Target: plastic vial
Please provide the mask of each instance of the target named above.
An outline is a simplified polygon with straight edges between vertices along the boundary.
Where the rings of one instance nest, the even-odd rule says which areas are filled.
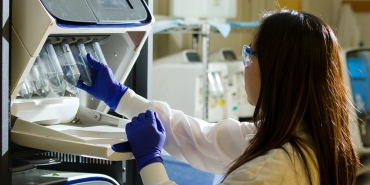
[[[217,106],[217,102],[219,101],[216,81],[212,73],[208,73],[209,91],[209,98],[210,96],[209,103],[210,107],[214,107]]]
[[[63,79],[64,77],[62,69],[59,63],[58,58],[52,45],[50,41],[51,40],[48,40],[43,47],[40,53],[40,56],[42,67],[44,71],[46,79],[48,80],[51,91],[58,95],[59,96],[64,96],[66,87],[65,83]]]
[[[30,82],[29,77],[27,76],[18,94],[18,95],[24,97],[22,98],[30,99],[32,96],[33,91],[32,86]]]
[[[40,96],[44,98],[46,98],[48,95],[50,91],[49,85],[44,72],[41,66],[41,60],[39,56],[38,56],[35,61],[33,65],[29,74],[29,78],[33,87],[33,91]]]
[[[93,77],[88,64],[86,57],[87,54],[85,46],[81,39],[75,44],[71,45],[71,49],[75,60],[79,71],[80,73],[80,79],[85,85],[90,86],[92,85]]]
[[[95,59],[105,64],[107,64],[106,60],[105,59],[104,55],[99,44],[95,38],[93,41],[87,44],[85,44],[86,50],[87,53],[91,53]]]
[[[69,83],[74,86],[76,86],[78,81],[80,77],[80,73],[77,67],[77,65],[74,58],[71,50],[69,45],[67,44],[65,40],[64,40],[59,44],[55,45],[54,48],[64,75],[64,80],[65,80]]]
[[[220,74],[216,72],[217,73],[213,73],[215,81],[217,85],[216,86],[218,94],[218,95],[221,99],[223,98],[224,90]]]

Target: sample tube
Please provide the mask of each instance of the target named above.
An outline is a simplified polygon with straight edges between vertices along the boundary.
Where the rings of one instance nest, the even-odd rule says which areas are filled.
[[[80,78],[85,85],[90,86],[92,85],[93,77],[89,66],[87,62],[86,56],[87,54],[85,46],[81,39],[75,44],[71,45],[71,49],[75,60],[79,71],[80,73]]]
[[[224,92],[224,90],[221,78],[219,73],[214,73],[214,75],[215,81],[217,85],[216,86],[218,94],[218,96],[222,99]]]
[[[217,72],[213,74],[215,79],[217,92],[219,98],[218,105],[222,106],[224,103],[223,94],[224,96],[224,90],[221,78],[219,73]]]
[[[219,99],[218,98],[218,94],[216,85],[217,85],[213,75],[209,71],[208,75],[209,89],[209,94],[211,99],[209,101],[209,105],[210,103],[211,107],[216,106]]]
[[[24,97],[22,98],[30,99],[32,96],[33,91],[32,86],[30,82],[29,77],[27,76],[18,94],[18,95]]]
[[[76,86],[78,81],[80,77],[80,73],[77,67],[77,65],[74,58],[71,50],[70,47],[66,41],[67,40],[63,40],[60,44],[55,45],[55,47],[54,48],[64,75],[64,80],[65,80],[70,84],[74,86]]]
[[[50,89],[48,83],[46,79],[45,73],[42,68],[41,65],[41,60],[39,56],[38,56],[35,61],[33,65],[29,74],[29,76],[31,83],[33,87],[33,91],[40,96],[44,98],[46,98],[48,95],[50,91]]]
[[[63,72],[59,63],[58,58],[52,45],[50,41],[51,40],[48,40],[43,47],[40,53],[40,56],[42,67],[45,73],[45,76],[49,83],[51,91],[58,95],[59,96],[64,96],[66,87],[65,83],[63,79],[64,77]]]
[[[86,50],[87,53],[91,53],[95,59],[96,59],[101,62],[105,64],[107,64],[106,60],[105,59],[104,55],[98,42],[95,38],[93,41],[87,44],[85,44]]]

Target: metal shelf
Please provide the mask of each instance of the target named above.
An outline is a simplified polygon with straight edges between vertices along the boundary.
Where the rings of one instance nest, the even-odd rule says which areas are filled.
[[[160,32],[154,33],[157,34],[202,34],[202,25],[191,25],[189,26],[182,25],[175,27],[164,30]],[[230,33],[244,33],[253,31],[256,27],[251,27],[235,26],[231,26],[231,30]],[[210,29],[210,34],[220,33],[217,29],[217,28],[211,26]]]

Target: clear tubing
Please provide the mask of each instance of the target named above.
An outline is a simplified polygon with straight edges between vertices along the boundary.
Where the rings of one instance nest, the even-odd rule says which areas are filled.
[[[66,85],[65,85],[63,72],[58,60],[58,58],[52,45],[48,40],[40,52],[40,56],[42,67],[45,73],[46,79],[48,80],[51,91],[58,95],[59,96],[64,96],[65,92]]]
[[[41,60],[39,56],[38,56],[35,61],[33,65],[29,74],[29,76],[31,83],[33,87],[33,91],[40,96],[44,98],[46,98],[48,95],[50,91],[50,89],[48,85],[45,74],[42,68],[41,67]]]
[[[55,47],[54,48],[58,58],[58,60],[62,69],[64,76],[64,80],[65,80],[72,85],[76,86],[78,81],[80,77],[80,73],[79,71],[76,63],[69,45],[64,41],[63,41],[59,44],[55,45]]]
[[[30,99],[32,96],[33,91],[31,83],[29,79],[29,76],[27,76],[18,94],[18,95],[24,97],[22,98]]]
[[[82,41],[78,41],[76,44],[72,45],[71,44],[71,49],[78,68],[78,69],[80,73],[80,79],[85,85],[90,86],[92,85],[93,77],[86,59],[87,52],[86,51],[85,46]]]
[[[105,64],[107,64],[106,60],[105,59],[104,55],[98,42],[96,41],[98,40],[93,40],[93,41],[87,44],[85,44],[86,50],[87,53],[91,53],[95,59],[96,59],[101,62]]]

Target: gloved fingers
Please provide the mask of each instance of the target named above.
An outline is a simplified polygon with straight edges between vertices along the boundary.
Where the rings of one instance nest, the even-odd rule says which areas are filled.
[[[149,109],[145,112],[145,117],[150,120],[155,120],[154,112],[155,114],[155,112]]]
[[[130,122],[126,124],[125,127],[125,131],[127,135],[128,138],[128,129],[129,131],[130,127],[132,127],[132,126],[131,122]]]
[[[144,113],[140,113],[137,118],[138,121],[142,121],[146,119],[146,114]]]
[[[132,123],[132,122],[128,123],[127,123],[125,127],[125,129],[126,135],[128,140],[130,140],[131,136],[134,136],[135,134],[135,129]]]
[[[141,125],[140,119],[139,121],[138,116],[134,116],[136,117],[133,117],[130,123],[126,124],[126,131],[128,126],[134,127],[137,126],[139,126]],[[140,114],[139,115],[140,117]]]
[[[87,86],[80,80],[79,80],[76,86],[76,87],[81,89],[87,92],[89,92],[89,86]]]
[[[89,65],[93,68],[97,70],[99,70],[106,64],[104,64],[101,62],[97,60],[89,53],[88,53],[86,57]]]
[[[163,132],[161,133],[165,133],[165,129],[164,126],[160,120],[156,112],[154,112],[154,114],[157,126],[158,131]]]
[[[131,146],[129,142],[125,142],[121,143],[115,144],[111,146],[111,149],[116,152],[130,152],[132,151]]]
[[[157,130],[158,130],[156,122],[155,113],[155,112],[149,109],[148,109],[145,114],[147,119],[152,121],[151,122],[151,123],[153,127]]]

